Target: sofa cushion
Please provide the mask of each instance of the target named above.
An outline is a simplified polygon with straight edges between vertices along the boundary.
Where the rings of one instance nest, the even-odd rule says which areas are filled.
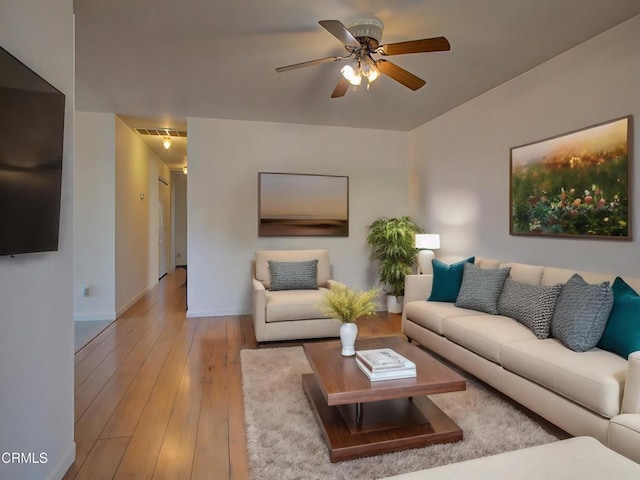
[[[443,319],[460,316],[485,315],[481,312],[457,307],[453,304],[449,302],[429,302],[422,300],[418,301],[408,302],[404,307],[405,315],[407,319],[440,335],[444,335],[443,326]]]
[[[286,290],[313,290],[318,289],[317,276],[317,269],[318,259],[313,260],[293,262],[286,262],[268,261],[271,278],[271,291]]]
[[[524,340],[536,339],[535,335],[524,325],[508,317],[497,315],[480,314],[468,316],[448,318],[443,320],[444,336],[449,340],[464,347],[485,358],[496,363],[500,364],[500,348],[503,343]]]
[[[500,268],[505,268],[509,267],[511,269],[509,276],[512,280],[528,284],[538,285],[540,284],[545,267],[541,266],[524,264],[513,262],[509,262],[500,264]]]
[[[572,350],[580,352],[586,351],[596,346],[604,331],[613,303],[613,294],[608,281],[598,284],[590,284],[584,281],[580,275],[574,274],[563,287],[556,304],[551,326],[551,334]]]
[[[316,290],[299,290],[267,291],[265,297],[265,320],[267,323],[285,321],[325,318],[323,314],[317,308],[328,289],[323,287]]]
[[[550,327],[555,305],[563,286],[559,284],[552,286],[548,286],[529,284],[506,279],[498,304],[498,313],[512,318],[522,323],[534,332],[537,338],[543,339],[548,337],[550,333]]]
[[[614,282],[612,288],[614,299],[613,306],[603,335],[598,343],[598,347],[611,352],[616,353],[626,359],[630,353],[640,350],[640,297],[637,292],[630,287],[622,278],[617,277]]]
[[[566,283],[574,274],[578,274],[587,282],[593,284],[601,283],[606,281],[613,282],[615,275],[599,273],[587,272],[573,270],[554,267],[546,267],[545,266],[540,284],[551,286],[560,283]]]
[[[456,307],[468,308],[492,314],[498,314],[498,302],[503,285],[510,271],[510,267],[493,270],[482,269],[472,264],[464,264],[464,270],[462,282],[458,296],[455,303]]]
[[[431,292],[428,301],[454,302],[457,298],[462,281],[464,266],[468,263],[473,263],[476,257],[470,257],[466,259],[450,265],[442,262],[436,259],[432,259],[433,275],[433,282]]]
[[[533,340],[505,343],[501,346],[500,359],[504,368],[535,382],[584,406],[607,418],[617,415],[620,411],[627,366],[627,361],[612,353],[596,348],[584,353],[580,353],[569,350],[558,340],[550,338],[545,340]]]

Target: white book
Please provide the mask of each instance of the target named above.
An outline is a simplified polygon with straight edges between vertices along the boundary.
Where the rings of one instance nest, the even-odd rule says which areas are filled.
[[[361,350],[356,352],[356,358],[360,360],[363,366],[367,368],[372,372],[378,372],[394,370],[401,370],[409,368],[415,369],[415,364],[406,358],[389,348],[382,348],[384,349]]]
[[[406,368],[398,370],[393,370],[378,372],[372,372],[356,357],[356,363],[361,370],[367,377],[371,381],[391,380],[398,379],[409,378],[413,378],[417,376],[415,368]]]

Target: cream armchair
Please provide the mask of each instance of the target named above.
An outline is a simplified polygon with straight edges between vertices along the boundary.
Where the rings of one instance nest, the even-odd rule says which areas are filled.
[[[335,282],[330,279],[331,273],[328,250],[263,250],[257,251],[253,265],[253,317],[255,334],[258,342],[281,340],[332,337],[339,336],[340,323],[336,320],[324,317],[317,307],[325,293]],[[317,260],[317,289],[290,289],[276,290],[272,289],[272,277],[268,262],[303,262]],[[297,265],[291,265],[294,269]]]

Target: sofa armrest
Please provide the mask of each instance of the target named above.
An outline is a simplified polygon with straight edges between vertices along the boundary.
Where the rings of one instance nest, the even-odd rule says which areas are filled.
[[[329,279],[326,285],[327,288],[330,289],[337,285],[345,285],[340,282],[330,279]]]
[[[629,355],[628,360],[628,366],[621,412],[623,414],[629,413],[633,414],[640,413],[640,350]]]
[[[405,285],[404,304],[412,301],[421,300],[425,300],[430,296],[433,279],[433,275],[429,274],[417,275],[411,274],[405,276]]]
[[[253,304],[253,316],[254,330],[257,341],[261,341],[265,325],[266,325],[266,290],[263,284],[253,277],[252,282]]]
[[[608,431],[608,447],[640,464],[640,414],[621,414],[611,419]]]

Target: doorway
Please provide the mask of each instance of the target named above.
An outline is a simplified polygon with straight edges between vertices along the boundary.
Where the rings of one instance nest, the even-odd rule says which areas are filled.
[[[167,228],[170,224],[170,210],[168,207],[171,195],[168,181],[160,178],[158,180],[158,278],[160,279],[167,274],[168,268],[170,251],[170,247],[167,240],[168,240]]]

